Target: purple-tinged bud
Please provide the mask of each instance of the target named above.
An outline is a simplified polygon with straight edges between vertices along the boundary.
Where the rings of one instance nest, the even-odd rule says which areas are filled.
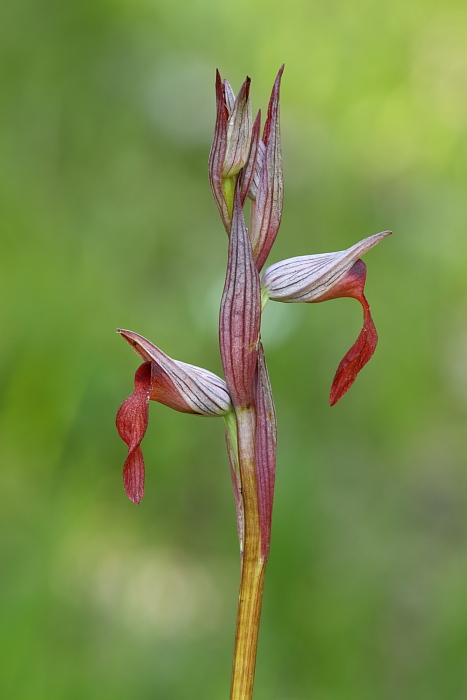
[[[250,79],[246,79],[235,99],[230,83],[222,80],[218,70],[216,76],[216,99],[217,113],[214,137],[209,158],[209,177],[212,191],[227,233],[230,231],[234,187],[236,176],[248,161],[252,132],[251,106],[249,97]]]
[[[230,178],[237,174],[246,163],[249,155],[252,132],[252,125],[251,104],[249,99],[250,79],[248,78],[242,86],[236,98],[227,123],[227,147],[223,167],[222,178]]]
[[[201,368],[174,360],[168,356],[144,337],[130,331],[120,330],[118,331],[145,361],[136,371],[134,392],[122,403],[117,413],[116,424],[121,438],[128,445],[128,454],[125,462],[123,474],[125,489],[130,499],[137,503],[142,499],[144,491],[144,460],[140,445],[146,431],[148,422],[148,404],[151,399],[181,412],[205,416],[225,416],[232,408],[226,383],[214,374]]]
[[[270,299],[285,302],[308,302],[321,301],[323,296],[328,294],[361,256],[392,232],[385,231],[364,239],[348,249],[338,252],[294,257],[274,264],[267,268],[262,277],[262,288]]]
[[[225,198],[222,174],[227,146],[227,125],[230,113],[227,105],[226,94],[226,87],[221,78],[219,71],[216,71],[216,107],[217,111],[215,128],[213,141],[209,157],[209,164],[208,169],[211,188],[224,225],[228,233],[230,229],[230,216]]]
[[[277,234],[281,221],[283,201],[283,172],[280,133],[279,100],[280,94],[280,84],[284,67],[283,65],[279,71],[274,84],[268,108],[268,113],[263,133],[262,141],[264,148],[260,146],[258,150],[258,171],[251,188],[252,203],[251,210],[251,228],[250,232],[254,256],[258,271],[262,268],[268,256]]]
[[[250,240],[246,226],[240,199],[240,194],[238,184],[235,191],[232,223],[229,244],[227,272],[220,312],[220,349],[226,383],[235,409],[254,405],[254,379],[257,361],[261,308],[260,283],[253,256]]]

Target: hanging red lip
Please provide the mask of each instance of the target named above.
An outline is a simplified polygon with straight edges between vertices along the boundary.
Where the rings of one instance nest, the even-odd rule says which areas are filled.
[[[351,297],[361,302],[364,314],[363,327],[357,339],[340,363],[333,380],[330,396],[330,406],[335,405],[345,393],[349,390],[360,371],[371,358],[375,350],[378,340],[378,335],[370,311],[370,307],[364,294],[364,288],[366,277],[366,265],[362,260],[358,260],[336,286],[333,295],[328,298]]]
[[[116,418],[116,425],[120,436],[128,447],[128,454],[124,464],[123,475],[124,487],[129,498],[136,504],[140,502],[144,494],[144,483],[145,475],[144,460],[140,445],[146,431],[148,423],[148,406],[151,389],[151,362],[146,362],[138,368],[135,375],[134,392],[123,402],[118,410]]]

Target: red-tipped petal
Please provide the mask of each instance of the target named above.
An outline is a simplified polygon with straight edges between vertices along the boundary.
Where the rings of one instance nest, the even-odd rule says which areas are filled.
[[[362,305],[364,313],[364,320],[362,329],[356,341],[347,353],[339,365],[332,384],[330,396],[330,403],[332,407],[348,390],[356,379],[357,375],[372,356],[377,345],[378,337],[375,326],[370,313],[370,307],[363,293],[366,277],[366,265],[362,260],[358,260],[336,286],[327,298],[352,297],[358,300]]]
[[[253,256],[250,239],[246,227],[237,183],[235,194],[232,223],[229,245],[227,272],[220,312],[220,348],[225,378],[234,408],[253,406],[254,392],[254,378],[256,370],[261,309],[260,284]]]
[[[256,411],[256,470],[261,537],[261,551],[263,558],[268,559],[271,534],[272,511],[276,466],[276,452],[277,434],[275,410],[270,382],[262,345],[260,341],[259,346],[255,393]]]
[[[126,492],[129,498],[136,504],[140,502],[144,493],[144,481],[145,473],[143,456],[140,445],[146,431],[148,422],[148,404],[151,392],[151,362],[144,362],[135,373],[134,391],[119,407],[116,418],[116,426],[120,436],[129,448],[123,471],[123,479]]]

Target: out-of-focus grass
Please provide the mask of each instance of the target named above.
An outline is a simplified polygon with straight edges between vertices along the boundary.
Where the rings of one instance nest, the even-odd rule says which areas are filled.
[[[460,700],[466,696],[467,578],[467,361],[466,205],[467,13],[464,3],[403,2],[251,3],[15,0],[0,9],[0,150],[1,245],[0,441],[2,457],[0,683],[2,697],[22,700],[227,698],[238,572],[234,514],[221,422],[178,415],[154,404],[144,446],[148,466],[147,495],[138,509],[125,499],[119,477],[125,451],[112,424],[117,405],[129,393],[138,359],[113,331],[120,325],[145,334],[174,357],[220,371],[216,325],[227,243],[207,185],[206,164],[214,118],[213,80],[215,66],[238,87],[246,72],[252,76],[254,105],[264,107],[277,67],[285,60],[282,109],[286,194],[283,224],[271,259],[344,248],[365,236],[391,227],[396,234],[368,255],[368,293],[381,339],[377,352],[349,394],[331,411],[326,396],[337,364],[358,333],[361,311],[352,299],[314,306],[267,306],[264,335],[279,418],[279,449],[273,544],[267,581],[256,690],[257,700]]]

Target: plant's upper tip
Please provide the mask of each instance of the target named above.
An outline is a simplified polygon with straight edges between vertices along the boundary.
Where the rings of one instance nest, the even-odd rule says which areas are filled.
[[[245,99],[248,99],[249,97],[250,90],[251,86],[251,78],[248,76],[246,76],[244,83],[242,87],[244,90],[245,95]]]
[[[383,231],[377,234],[374,235],[377,236],[378,236],[380,240],[390,235],[392,235],[393,232],[390,230],[385,230],[387,231]]]
[[[376,242],[371,245],[371,247],[385,238],[393,233],[390,229],[385,231],[379,232],[375,234],[374,234],[367,239],[363,239],[365,240],[372,241]]]
[[[117,329],[117,333],[119,333],[128,343],[134,347],[136,347],[137,343],[135,341],[134,336],[138,336],[136,334],[131,331],[130,331],[123,329]]]

